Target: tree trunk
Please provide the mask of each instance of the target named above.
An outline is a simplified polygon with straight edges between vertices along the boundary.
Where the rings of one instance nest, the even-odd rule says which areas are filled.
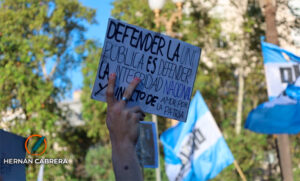
[[[239,69],[238,82],[238,93],[237,110],[236,119],[235,130],[237,135],[239,135],[241,131],[242,118],[243,104],[244,88],[244,81],[243,70],[243,66],[244,65],[240,65]],[[240,63],[242,64],[242,62]]]
[[[239,135],[241,131],[242,119],[243,108],[244,92],[244,80],[245,82],[244,75],[244,62],[246,47],[246,43],[243,29],[243,25],[245,21],[244,15],[246,14],[248,5],[248,0],[240,0],[238,1],[234,0],[230,0],[231,4],[236,7],[239,15],[239,16],[243,18],[239,21],[235,23],[239,26],[241,30],[242,31],[238,33],[239,39],[240,40],[236,43],[239,45],[238,53],[237,51],[236,55],[240,61],[238,67],[238,93],[237,108],[235,126],[235,131],[237,135]]]
[[[290,151],[290,147],[289,138],[287,134],[282,134],[277,136],[277,144],[278,148],[280,165],[281,171],[282,180],[285,181],[293,181],[292,164]],[[267,30],[266,31],[266,36],[267,42],[278,45],[279,44],[278,37],[278,33],[276,27],[276,23],[275,19],[276,15],[276,7],[274,7],[271,1],[272,0],[265,0],[265,17]]]

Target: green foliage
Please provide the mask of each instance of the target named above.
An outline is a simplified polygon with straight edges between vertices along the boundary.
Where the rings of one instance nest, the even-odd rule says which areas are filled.
[[[120,19],[127,22],[127,23],[132,24],[146,28],[151,30],[151,29],[155,28],[155,26],[153,20],[153,13],[149,7],[148,5],[148,1],[146,0],[132,1],[134,0],[115,0],[113,3],[114,8],[113,8],[111,13],[115,18]]]
[[[83,95],[89,95],[87,96],[82,96],[81,100],[83,105],[82,115],[84,120],[86,120],[86,129],[88,136],[98,142],[100,141],[103,144],[109,144],[109,137],[105,122],[106,116],[106,104],[102,102],[96,101],[90,98],[91,92],[97,73],[97,69],[99,62],[101,54],[101,49],[99,45],[93,41],[89,41],[83,49],[88,51],[86,52],[87,56],[84,59],[82,71],[83,72],[84,80]]]
[[[62,110],[57,103],[71,86],[66,71],[71,69],[79,65],[82,59],[76,59],[75,47],[85,44],[85,39],[83,35],[85,28],[83,22],[94,23],[95,11],[89,8],[84,7],[76,0],[0,0],[0,70],[1,74],[0,79],[0,112],[13,111],[16,115],[19,110],[21,116],[2,124],[5,128],[15,133],[26,137],[33,134],[41,134],[47,137],[48,147],[46,152],[43,156],[49,158],[72,158],[76,154],[74,150],[70,150],[69,140],[63,139],[64,135],[69,134],[70,137],[75,136],[65,132],[68,124],[65,120]],[[54,166],[46,166],[45,171],[45,179],[50,180],[68,180],[74,176],[73,165],[69,166],[56,165]],[[27,169],[27,179],[30,180],[36,179],[38,166],[33,165],[29,165]],[[45,64],[49,62],[55,62],[52,70],[47,72]],[[55,81],[60,83],[54,84]]]
[[[144,176],[144,180],[147,181],[151,181],[156,180],[156,170],[151,168],[144,168],[143,170]],[[160,156],[160,170],[161,180],[164,181],[168,181],[168,179],[166,173],[165,166],[164,157]],[[162,148],[161,146],[160,151],[161,149],[161,154],[163,153]]]
[[[111,150],[110,146],[96,146],[95,148],[91,148],[88,152],[86,156],[86,161],[85,168],[89,177],[92,179],[90,180],[101,181],[99,180],[111,181],[115,180],[112,165],[111,154]]]

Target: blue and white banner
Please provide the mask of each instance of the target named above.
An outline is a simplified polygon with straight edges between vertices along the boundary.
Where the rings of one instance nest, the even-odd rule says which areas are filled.
[[[260,105],[256,108],[252,110],[249,114],[245,124],[245,128],[255,132],[267,134],[298,134],[300,131],[300,76],[294,84],[289,84],[285,91],[279,96],[271,100]]]
[[[262,48],[265,66],[265,70],[267,82],[268,93],[270,101],[263,103],[249,113],[248,117],[245,124],[245,128],[255,132],[267,134],[296,134],[300,132],[300,61],[300,57],[297,56],[273,44],[267,43],[262,40]]]
[[[288,84],[293,82],[297,79],[296,78],[300,76],[300,57],[295,55],[292,53],[273,44],[265,42],[264,43],[263,38],[261,42],[263,56],[264,60],[265,73],[266,77],[268,94],[269,98],[272,99],[280,95],[286,88]]]
[[[233,163],[234,158],[230,150],[227,145],[225,140],[203,98],[198,91],[191,102],[186,123],[180,122],[175,126],[165,131],[160,138],[164,148],[166,168],[167,175],[170,181],[181,180],[193,180],[201,181],[213,178],[219,174],[224,168]]]

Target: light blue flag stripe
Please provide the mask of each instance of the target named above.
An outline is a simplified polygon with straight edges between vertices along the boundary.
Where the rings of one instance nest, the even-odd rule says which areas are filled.
[[[272,100],[278,96],[284,91],[290,81],[295,81],[296,79],[300,74],[300,57],[284,49],[283,49],[276,45],[270,43],[264,42],[264,37],[262,37],[261,40],[262,54],[263,54],[265,69],[269,100]],[[284,80],[287,79],[289,80],[289,82]],[[286,58],[282,55],[285,54]],[[289,61],[286,59],[287,57]]]
[[[196,180],[198,181],[210,179],[214,177],[221,172],[224,168],[233,163],[234,158],[214,120],[203,98],[198,91],[191,102],[189,111],[186,123],[180,122],[174,127],[170,128],[163,133],[160,138],[164,148],[166,169],[169,180],[176,180],[176,178],[180,180]],[[187,140],[193,141],[194,145],[193,147],[188,144],[191,143]],[[192,152],[182,152],[190,149]]]
[[[268,43],[264,41],[264,37],[262,37],[261,40],[261,44],[263,55],[264,63],[286,63],[288,62],[284,57],[282,53],[285,53],[288,57],[289,55],[290,60],[296,62],[300,63],[300,57],[284,49],[283,49],[276,45],[269,43]]]
[[[249,113],[248,117],[245,124],[245,128],[246,128],[259,133],[270,134],[281,134],[285,133],[292,134],[298,134],[300,131],[300,78],[298,78],[297,84],[288,86],[285,92],[286,95],[282,95],[268,102],[263,103]]]
[[[245,128],[255,132],[267,134],[296,134],[300,132],[300,85],[293,85],[292,83],[300,76],[300,57],[275,45],[264,42],[262,37],[261,45],[264,59],[268,91],[270,101],[262,104],[250,112],[245,124]],[[288,61],[284,58],[283,53],[287,55],[291,61]],[[299,77],[298,82],[300,81]]]
[[[208,149],[193,161],[192,167],[183,180],[186,181],[205,181],[211,179],[215,177],[225,168],[230,165],[234,162],[234,158],[224,138],[225,137],[222,137],[218,139],[217,143]]]
[[[205,180],[211,179],[215,177],[226,167],[234,162],[234,158],[223,136],[222,138],[219,138],[216,144],[207,150],[196,159],[193,161],[193,165],[197,168],[193,168],[194,170],[199,169],[203,170],[201,171],[195,171],[194,173],[196,174],[194,178]]]

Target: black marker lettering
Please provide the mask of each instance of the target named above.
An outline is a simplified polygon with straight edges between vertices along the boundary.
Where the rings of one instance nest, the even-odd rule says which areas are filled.
[[[116,32],[115,39],[117,42],[121,42],[121,39],[118,39],[118,35],[122,35],[122,31],[120,31],[121,27],[123,28],[126,26],[124,24],[120,23],[118,23]]]
[[[109,85],[107,84],[103,86],[102,85],[100,82],[98,85],[99,86],[99,90],[94,93],[94,97],[95,96],[98,94]]]
[[[158,50],[156,51],[160,52],[161,56],[163,56],[162,49],[163,49],[165,45],[165,41],[163,37],[160,37],[158,48]]]
[[[102,65],[103,67],[104,61],[102,60],[100,65],[98,77],[100,77],[98,78],[102,80],[106,77],[104,76],[107,76],[107,80],[108,80],[109,74],[109,63],[106,63],[106,65],[105,69],[103,73],[103,75],[101,75]]]
[[[172,57],[170,57],[170,47],[172,43],[172,40],[169,40],[169,42],[167,54],[167,58],[172,61],[174,61],[175,57],[177,62],[178,62],[179,54],[178,55],[180,47],[180,43],[179,42],[174,52]]]
[[[134,45],[133,40],[137,40],[137,38],[139,38],[134,35],[139,32],[137,29],[133,28],[133,32],[131,36],[130,45],[135,48],[137,48],[138,44],[138,41],[134,42],[136,43]]]
[[[122,38],[122,43],[124,43],[125,38],[128,37],[127,31],[128,29],[132,29],[132,27],[126,26],[125,29],[124,34]]]
[[[151,44],[151,53],[157,55],[158,53],[158,42],[157,42],[160,37],[156,35],[155,35],[153,40]]]
[[[146,36],[144,41],[145,41],[144,51],[146,51],[146,52],[150,50],[152,47],[153,38],[151,34],[152,33],[148,33]]]
[[[112,39],[114,37],[116,30],[116,24],[112,21],[110,21],[110,24],[108,29],[107,36],[105,36],[109,39]],[[113,34],[111,35],[110,36],[111,29],[113,26],[114,28],[113,32],[112,30]]]

